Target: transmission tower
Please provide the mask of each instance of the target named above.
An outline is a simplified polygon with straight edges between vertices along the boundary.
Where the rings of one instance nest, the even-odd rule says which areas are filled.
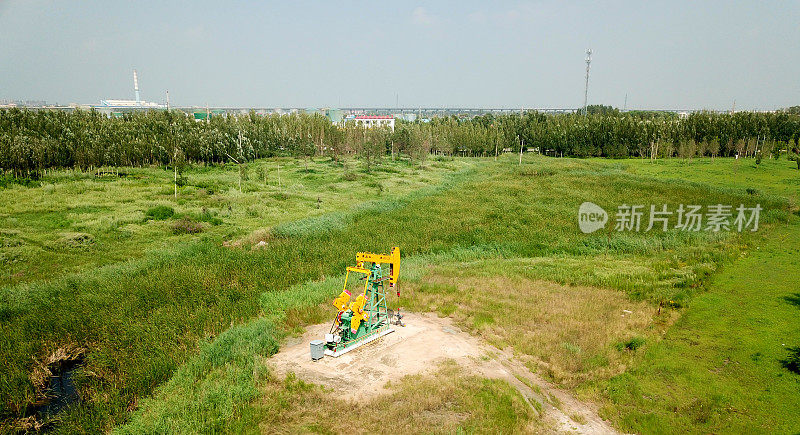
[[[585,88],[584,105],[584,116],[587,116],[588,92],[589,75],[591,59],[592,51],[591,49],[587,49],[586,52],[586,60],[585,58],[586,66]]]

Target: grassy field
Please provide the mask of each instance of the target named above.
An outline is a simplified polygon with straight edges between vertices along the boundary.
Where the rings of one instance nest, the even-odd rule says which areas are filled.
[[[294,283],[320,276],[326,264],[286,267],[314,255],[302,246],[278,241],[280,254],[263,250],[245,252],[224,246],[231,240],[250,244],[269,238],[269,229],[302,217],[326,214],[323,222],[343,222],[337,212],[369,211],[374,203],[387,205],[410,193],[429,195],[419,187],[434,186],[453,173],[470,168],[471,162],[433,162],[423,171],[402,162],[387,162],[376,171],[365,173],[356,161],[309,163],[270,159],[252,166],[271,169],[267,183],[245,182],[239,192],[237,167],[203,168],[185,174],[190,182],[216,185],[213,195],[187,186],[180,190],[178,204],[171,205],[177,214],[196,216],[204,231],[198,234],[176,234],[173,226],[184,218],[145,219],[145,212],[154,206],[169,204],[173,188],[169,183],[170,174],[157,169],[143,169],[137,182],[123,178],[109,181],[86,175],[58,174],[38,187],[15,186],[0,192],[7,198],[19,198],[5,218],[3,254],[24,272],[11,274],[11,281],[28,281],[0,289],[0,351],[6,359],[0,382],[0,414],[7,425],[12,418],[29,414],[42,391],[36,384],[44,362],[61,348],[74,353],[86,348],[86,369],[76,380],[84,397],[92,398],[62,418],[64,430],[98,430],[121,420],[130,406],[166,379],[187,355],[196,353],[201,341],[258,314],[258,295],[267,288],[285,288]],[[89,233],[95,242],[76,247],[65,245],[50,249],[63,235],[43,228],[50,221],[40,215],[52,216],[68,230]],[[107,204],[92,209],[97,218],[73,218],[76,204]],[[132,223],[107,228],[108,219],[124,219]],[[203,222],[204,209],[223,222]],[[70,195],[84,188],[83,195]]]
[[[169,248],[190,238],[183,232],[172,231],[183,220],[195,221],[202,227],[201,239],[214,241],[238,239],[256,230],[311,216],[345,210],[370,200],[392,198],[441,181],[443,175],[469,164],[462,162],[435,162],[422,171],[404,163],[387,162],[372,172],[365,172],[358,162],[345,160],[339,163],[326,160],[308,162],[290,159],[252,161],[242,172],[244,180],[240,182],[240,171],[237,165],[191,168],[182,175],[185,179],[175,197],[174,172],[156,168],[120,168],[111,172],[54,172],[43,178],[35,189],[15,184],[0,190],[0,203],[7,204],[0,214],[0,286],[52,279],[62,275],[142,256],[147,250]]]
[[[800,278],[800,225],[778,227],[754,243],[755,247],[712,279],[706,292],[696,297],[677,323],[668,331],[663,340],[638,357],[631,370],[612,379],[607,386],[608,401],[604,410],[623,430],[644,433],[672,432],[681,429],[699,433],[797,433],[800,429],[800,374],[791,372],[786,366],[791,357],[797,358],[800,341],[800,322],[797,283]]]
[[[777,160],[770,158],[762,160],[762,164],[756,164],[754,159],[689,159],[662,159],[652,163],[648,161],[638,161],[630,160],[627,166],[631,172],[641,175],[648,175],[664,180],[674,180],[689,181],[704,185],[708,185],[721,188],[738,189],[752,189],[763,194],[777,195],[786,197],[796,206],[800,200],[800,173],[797,169],[796,163],[788,160],[785,155]]]
[[[220,243],[235,234],[181,236],[183,241],[126,262],[76,274],[52,281],[9,286],[2,290],[0,317],[4,332],[1,355],[11,366],[0,385],[6,418],[19,414],[35,392],[30,383],[31,354],[40,360],[59,347],[87,348],[79,387],[87,400],[67,410],[57,431],[105,430],[127,421],[121,432],[263,431],[276,424],[303,431],[321,431],[311,411],[334,416],[337,399],[294,378],[276,379],[269,371],[268,357],[279,349],[282,338],[304,325],[330,319],[325,303],[338,287],[337,278],[358,250],[386,251],[390,246],[401,246],[405,258],[402,271],[403,298],[397,303],[413,310],[435,311],[501,348],[511,349],[529,368],[586,399],[603,403],[603,413],[622,429],[649,432],[687,430],[715,432],[744,427],[792,428],[798,421],[788,416],[786,425],[746,424],[747,412],[712,412],[707,420],[686,420],[680,404],[694,393],[701,413],[711,405],[724,407],[731,403],[712,398],[715,391],[701,386],[659,400],[651,393],[675,388],[664,374],[681,365],[687,384],[706,367],[686,363],[687,356],[669,343],[682,343],[681,334],[695,334],[713,345],[723,326],[751,331],[731,316],[735,311],[711,300],[705,304],[721,318],[719,326],[703,323],[703,301],[723,289],[724,276],[774,234],[797,234],[798,220],[791,185],[796,173],[786,162],[766,161],[760,166],[730,160],[665,162],[552,159],[528,156],[520,167],[512,159],[476,160],[474,169],[460,160],[435,163],[447,177],[427,176],[402,194],[360,206],[294,221],[289,218],[263,234],[268,247],[254,250],[252,236],[236,247]],[[391,393],[396,401],[422,390],[431,391],[427,408],[399,408],[396,421],[411,428],[423,411],[442,420],[431,431],[520,431],[538,427],[536,416],[521,405],[523,398],[506,384],[469,377],[460,382],[454,368],[444,365],[436,375],[408,378]],[[588,236],[577,229],[577,208],[585,200],[614,211],[619,204],[740,204],[764,206],[760,233],[615,232],[612,225]],[[732,405],[753,413],[755,406],[764,406],[764,417],[798,394],[788,386],[798,378],[773,359],[780,351],[759,350],[781,386],[755,403],[749,400]],[[737,388],[763,392],[762,378],[733,375],[716,379]],[[770,313],[771,326],[752,337],[752,344],[767,345],[761,334],[778,330],[797,341],[796,331]],[[353,413],[366,416],[369,406],[389,410],[391,399],[381,399]],[[791,296],[784,281],[774,280],[774,297]],[[724,179],[708,182],[696,169],[702,165]],[[245,223],[236,235],[245,236],[258,228]],[[380,422],[367,420],[362,430],[380,430]],[[766,271],[779,273],[779,267],[762,258]],[[791,256],[772,259],[791,268]],[[412,190],[427,182],[441,181],[434,187]],[[652,358],[658,359],[664,370],[655,369]],[[459,418],[474,412],[480,420]],[[390,172],[378,173],[377,180],[392,176]],[[763,301],[747,300],[764,309]]]
[[[424,198],[387,214],[356,217],[351,227],[338,231],[357,238],[358,228],[383,228],[397,222],[418,222],[423,228],[395,225],[389,232],[389,238],[409,247],[421,236],[434,234],[433,249],[422,250],[403,264],[404,297],[398,304],[418,310],[432,310],[454,318],[460,325],[501,347],[511,347],[537,372],[562,385],[576,389],[584,398],[604,400],[607,386],[659,341],[680,314],[680,305],[689,304],[714,271],[747,250],[751,238],[734,234],[714,235],[706,233],[689,238],[674,234],[614,234],[587,236],[579,234],[570,218],[581,201],[592,199],[603,205],[625,198],[623,194],[606,192],[599,198],[591,198],[588,192],[604,192],[596,187],[612,180],[629,181],[628,198],[648,200],[656,190],[665,202],[710,203],[721,201],[752,203],[754,199],[773,208],[766,218],[773,226],[790,217],[787,201],[734,185],[722,188],[686,181],[666,184],[656,178],[630,175],[641,169],[638,162],[621,165],[604,162],[546,161],[533,160],[521,168],[487,164],[479,173],[440,195]],[[225,391],[223,377],[200,373],[185,379],[173,379],[144,406],[128,430],[135,432],[173,429],[204,418],[182,418],[186,409],[199,402],[204,410],[199,415],[248,420],[255,424],[269,418],[252,407],[266,394],[254,386],[252,400],[237,410],[232,401],[221,415],[205,403],[205,388],[182,394],[187,386],[203,384],[210,390]],[[324,295],[321,300],[293,294],[278,302],[267,292],[261,306],[266,315],[294,303],[311,308],[335,294],[337,285],[309,285],[296,290],[304,294]],[[444,228],[433,218],[437,215],[454,216],[462,225]],[[301,236],[316,245],[321,237],[312,233]],[[503,216],[501,227],[487,217]],[[301,400],[295,412],[309,412]],[[335,231],[326,236],[341,240],[345,239]],[[657,302],[672,301],[658,312]],[[530,231],[527,236],[513,232],[520,229]],[[457,237],[479,237],[464,242]],[[479,210],[470,204],[483,204]]]

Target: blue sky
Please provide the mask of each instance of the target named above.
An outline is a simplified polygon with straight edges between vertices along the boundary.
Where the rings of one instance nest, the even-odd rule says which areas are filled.
[[[628,108],[729,108],[768,109],[800,104],[800,2],[542,2],[230,2],[14,1],[0,0],[0,99],[40,99],[61,103],[96,103],[103,98],[133,98],[132,69],[138,69],[142,99],[162,102],[168,88],[173,105],[288,107],[394,106],[398,97],[401,106],[579,107],[583,101],[585,48],[594,49],[589,94],[590,103],[623,106],[627,94]]]

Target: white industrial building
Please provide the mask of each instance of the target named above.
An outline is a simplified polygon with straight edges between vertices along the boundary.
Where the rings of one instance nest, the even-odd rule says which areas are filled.
[[[135,100],[111,99],[101,100],[100,105],[94,107],[97,109],[155,109],[164,108],[164,106],[158,103],[141,100],[140,97],[137,73],[135,69],[133,72],[134,86]]]
[[[351,118],[346,118],[345,121],[351,120],[355,121],[357,125],[363,126],[367,128],[382,127],[389,127],[393,132],[395,125],[395,118],[392,116],[359,115],[358,115]]]

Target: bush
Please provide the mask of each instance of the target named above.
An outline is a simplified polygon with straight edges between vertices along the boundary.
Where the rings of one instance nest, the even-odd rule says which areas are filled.
[[[797,164],[797,169],[800,170],[800,154],[796,154],[789,156],[789,158],[790,161],[795,161]]]
[[[175,213],[173,208],[168,206],[163,205],[160,205],[149,208],[145,213],[146,219],[160,220],[164,220],[172,217]]]
[[[172,229],[174,234],[196,234],[202,232],[203,228],[202,223],[196,221],[188,217],[185,217],[177,221],[172,224]]]
[[[183,187],[189,184],[188,182],[188,178],[184,175],[183,174],[182,170],[179,169],[177,176],[177,177],[174,181],[177,186],[179,187]]]
[[[75,249],[86,248],[94,244],[95,240],[91,234],[85,233],[65,233],[58,241],[64,246]]]
[[[215,226],[219,225],[223,223],[222,219],[216,217],[216,213],[204,208],[201,214],[194,219],[196,220],[209,223]]]
[[[616,349],[620,351],[627,350],[634,351],[641,347],[645,344],[645,339],[641,337],[633,337],[623,342],[616,343]]]
[[[18,184],[27,187],[38,187],[42,184],[37,180],[35,176],[21,177],[15,177],[9,173],[8,174],[0,173],[0,188],[5,188],[10,186],[13,184]]]
[[[781,365],[788,370],[796,374],[800,374],[800,346],[797,347],[789,348],[789,355],[786,359],[781,361]]]

